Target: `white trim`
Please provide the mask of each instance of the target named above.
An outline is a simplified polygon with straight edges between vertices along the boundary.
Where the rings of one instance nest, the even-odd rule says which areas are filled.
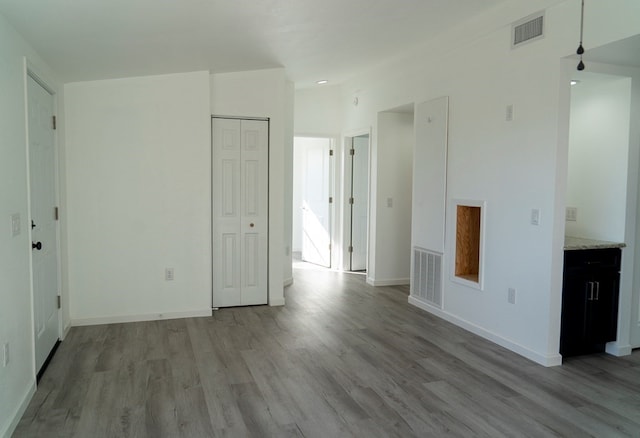
[[[408,299],[409,304],[413,305],[453,324],[505,348],[539,364],[548,367],[562,365],[562,356],[558,354],[551,355],[547,355],[539,353],[485,329],[445,311],[441,310],[411,296]]]
[[[606,353],[618,357],[631,355],[632,351],[632,346],[629,344],[621,345],[617,342],[610,342],[606,344]]]
[[[285,305],[285,301],[284,297],[280,298],[279,296],[278,298],[272,299],[270,297],[268,305],[272,307],[277,306],[283,306]]]
[[[294,281],[293,277],[288,277],[290,278],[285,279],[283,283],[283,286],[286,287],[291,286],[294,282]]]
[[[160,320],[186,318],[199,317],[208,317],[212,316],[212,309],[210,308],[200,310],[177,312],[170,312],[134,315],[126,315],[99,317],[71,319],[71,326],[83,326],[109,324]]]
[[[32,398],[36,391],[36,383],[35,378],[30,385],[27,391],[23,397],[21,402],[11,418],[11,420],[8,424],[5,430],[0,432],[0,436],[3,438],[10,438],[15,430],[19,422],[26,410]]]
[[[410,278],[389,279],[377,280],[367,276],[366,283],[374,287],[381,286],[388,286],[409,285],[410,283]]]

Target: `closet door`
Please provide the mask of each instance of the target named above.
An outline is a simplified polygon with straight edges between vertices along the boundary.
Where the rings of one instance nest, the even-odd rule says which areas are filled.
[[[267,283],[268,187],[268,122],[261,120],[246,120],[214,118],[212,126],[213,152],[213,176],[212,180],[213,212],[213,307],[219,307],[264,304],[268,302]]]

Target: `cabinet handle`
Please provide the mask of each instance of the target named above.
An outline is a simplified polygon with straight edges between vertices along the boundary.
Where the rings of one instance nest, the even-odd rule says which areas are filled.
[[[593,285],[594,287],[593,282],[586,282],[586,286],[588,290],[588,296],[587,300],[590,301],[594,300],[593,299],[593,294],[594,290]]]
[[[595,283],[596,287],[596,295],[595,300],[599,300],[599,289],[600,285],[599,282],[596,281]]]

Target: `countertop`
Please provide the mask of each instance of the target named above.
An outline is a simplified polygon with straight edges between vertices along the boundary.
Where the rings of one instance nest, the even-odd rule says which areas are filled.
[[[580,250],[597,249],[618,248],[622,248],[626,246],[626,244],[622,243],[590,239],[569,236],[565,236],[564,250]]]

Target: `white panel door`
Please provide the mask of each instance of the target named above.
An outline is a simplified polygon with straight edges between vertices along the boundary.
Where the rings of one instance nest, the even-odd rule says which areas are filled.
[[[302,209],[303,213],[302,261],[308,262],[327,267],[331,267],[330,246],[331,242],[330,223],[330,158],[331,140],[324,138],[309,138],[300,147],[304,156],[303,189]]]
[[[351,245],[352,249],[351,256],[351,265],[350,270],[355,271],[362,271],[366,270],[366,266],[368,249],[368,229],[369,185],[369,135],[353,137],[352,174],[352,196],[353,200],[351,212]]]
[[[268,170],[268,121],[259,121],[214,118],[212,128],[213,150],[213,176],[212,180],[213,210],[213,307],[221,307],[261,304],[266,304],[268,300],[267,289]]]
[[[32,256],[32,270],[36,371],[38,373],[59,337],[58,284],[57,233],[55,211],[56,200],[55,159],[55,138],[53,130],[53,96],[29,76],[27,85],[28,109],[29,161]]]

